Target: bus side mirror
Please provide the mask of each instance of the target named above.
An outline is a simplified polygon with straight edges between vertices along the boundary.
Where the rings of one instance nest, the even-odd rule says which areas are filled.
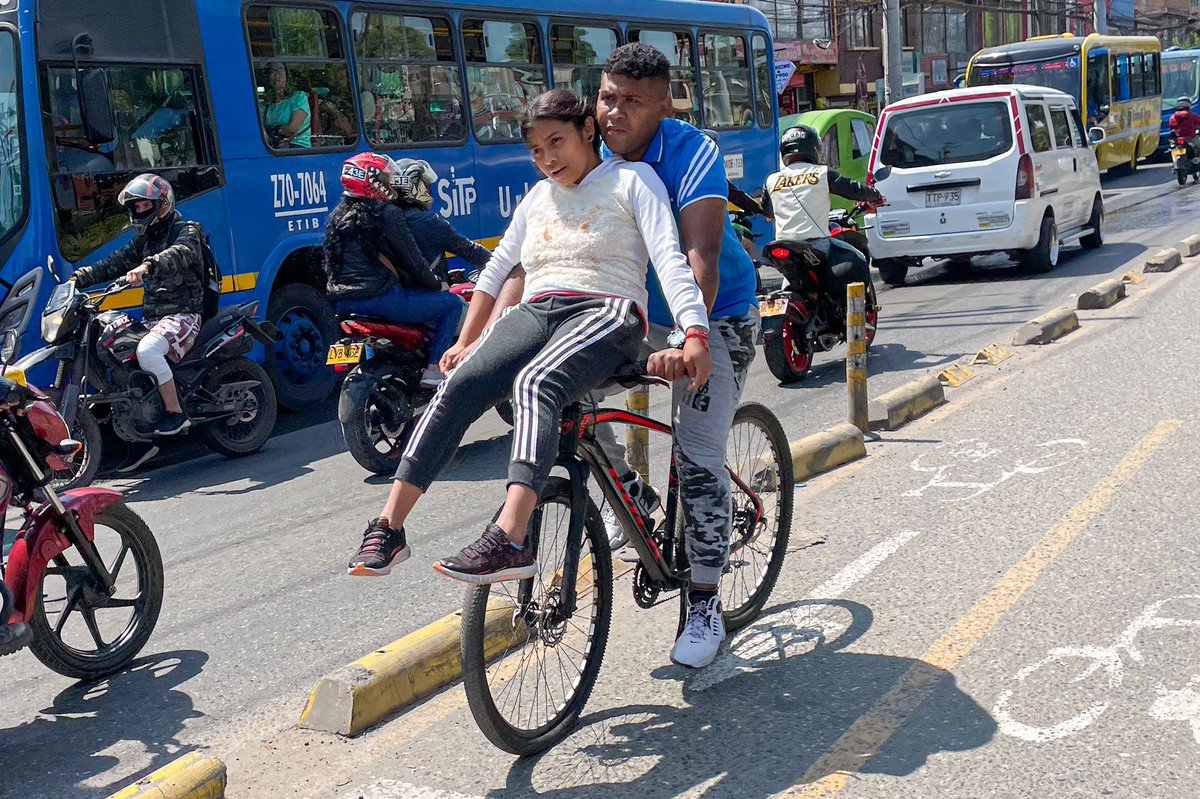
[[[115,127],[106,72],[101,68],[88,68],[77,71],[77,81],[81,113],[86,140],[92,145],[109,145],[115,138]]]
[[[1101,143],[1106,140],[1107,136],[1105,129],[1100,127],[1091,127],[1088,132],[1088,137],[1091,144],[1095,145]]]

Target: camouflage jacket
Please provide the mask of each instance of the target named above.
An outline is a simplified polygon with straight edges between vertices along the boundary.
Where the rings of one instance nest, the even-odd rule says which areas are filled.
[[[186,313],[203,313],[204,264],[201,243],[203,234],[199,225],[182,219],[175,211],[171,220],[160,228],[160,233],[135,236],[131,242],[100,262],[77,269],[73,277],[80,288],[115,280],[143,263],[149,266],[143,285],[144,293],[143,312],[145,319],[159,319],[168,315]]]

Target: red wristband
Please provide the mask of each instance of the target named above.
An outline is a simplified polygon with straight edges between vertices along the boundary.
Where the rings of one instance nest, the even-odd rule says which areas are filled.
[[[701,340],[702,343],[706,352],[710,352],[709,340],[709,336],[707,332],[702,331],[700,332],[690,332],[685,335],[685,341],[694,338]]]

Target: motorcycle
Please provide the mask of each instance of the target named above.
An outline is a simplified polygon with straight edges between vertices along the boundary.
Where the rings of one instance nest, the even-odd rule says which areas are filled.
[[[1193,155],[1191,146],[1184,138],[1175,137],[1170,152],[1172,159],[1174,172],[1179,186],[1185,185],[1190,175],[1195,183],[1200,183],[1200,158]]]
[[[46,667],[67,677],[90,680],[121,670],[144,647],[157,623],[163,596],[163,565],[155,538],[143,520],[123,503],[120,492],[98,488],[78,488],[58,494],[53,486],[54,474],[69,468],[69,460],[83,444],[70,438],[67,423],[48,399],[26,383],[24,372],[8,365],[18,336],[11,329],[5,332],[4,376],[26,387],[31,398],[18,409],[0,409],[0,517],[13,505],[23,510],[23,521],[6,560],[0,566],[0,656],[27,646]],[[0,528],[0,552],[8,551],[4,544],[5,531]]]
[[[373,317],[351,314],[339,322],[347,336],[329,347],[327,361],[336,371],[346,373],[338,400],[338,418],[350,454],[364,468],[379,475],[394,471],[408,438],[413,422],[433,397],[434,390],[420,386],[421,375],[428,363],[430,332],[422,325],[397,323]],[[451,292],[469,303],[475,287],[460,270],[448,273]],[[504,418],[505,407],[497,409]]]
[[[129,287],[120,279],[101,292],[89,295],[69,281],[56,286],[43,312],[41,333],[48,345],[23,357],[15,366],[26,373],[44,362],[58,361],[57,373],[47,392],[61,410],[73,437],[83,443],[83,450],[68,470],[54,475],[58,489],[89,484],[98,471],[103,454],[99,422],[110,422],[116,435],[127,442],[148,442],[154,438],[153,428],[165,411],[155,376],[139,368],[136,361],[137,344],[148,331],[144,324],[121,311],[102,311],[103,300]],[[271,435],[277,414],[275,391],[263,367],[246,357],[254,345],[252,339],[273,347],[274,339],[269,323],[255,321],[256,301],[226,308],[204,322],[190,351],[172,367],[180,403],[211,449],[229,458],[258,452]],[[53,277],[53,259],[46,266]]]
[[[763,348],[769,369],[782,384],[801,380],[811,369],[815,352],[827,352],[846,340],[846,321],[841,302],[830,294],[832,289],[828,284],[834,264],[825,264],[823,255],[809,244],[787,241],[775,241],[762,248],[764,261],[783,275],[789,287],[761,295],[759,301],[763,324]],[[859,203],[851,210],[836,209],[830,215],[831,237],[849,243],[869,258],[867,238],[859,228],[858,218],[874,209],[871,203]],[[866,286],[866,340],[868,347],[874,339],[879,310],[875,288],[869,281]]]

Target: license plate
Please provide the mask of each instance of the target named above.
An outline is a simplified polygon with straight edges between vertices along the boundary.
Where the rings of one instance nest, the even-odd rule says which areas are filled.
[[[760,313],[762,317],[770,317],[785,314],[787,307],[787,300],[782,298],[767,301],[763,303],[760,308]]]
[[[361,360],[364,346],[361,342],[352,344],[334,344],[330,346],[327,358],[327,365],[356,364]]]
[[[1171,156],[1184,156],[1188,153],[1186,149],[1177,149],[1171,149]]]
[[[925,206],[929,208],[953,206],[957,206],[961,204],[961,190],[952,190],[948,191],[934,191],[926,193],[925,200]]]

